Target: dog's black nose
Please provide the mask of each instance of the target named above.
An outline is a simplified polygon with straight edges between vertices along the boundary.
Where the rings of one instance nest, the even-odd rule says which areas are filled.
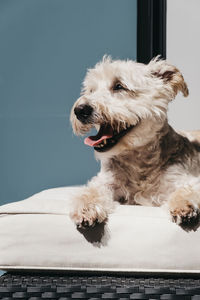
[[[90,105],[89,105],[84,104],[80,105],[74,108],[74,112],[78,120],[82,121],[83,123],[87,121],[90,116],[91,116],[93,109]]]

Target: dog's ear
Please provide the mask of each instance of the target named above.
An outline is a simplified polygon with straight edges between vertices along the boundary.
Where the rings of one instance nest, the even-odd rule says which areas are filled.
[[[152,60],[151,60],[148,66],[152,75],[157,77],[163,80],[164,84],[170,85],[174,94],[174,98],[176,96],[179,91],[181,91],[185,97],[187,97],[189,93],[189,91],[186,83],[180,71],[174,66],[168,63],[167,61],[159,59],[159,57],[156,58]]]

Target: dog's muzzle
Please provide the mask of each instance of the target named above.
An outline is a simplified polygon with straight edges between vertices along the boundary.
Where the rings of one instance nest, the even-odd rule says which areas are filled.
[[[85,104],[81,104],[83,105],[80,105],[74,108],[74,113],[76,116],[78,120],[85,124],[89,122],[88,121],[92,114],[93,110],[93,108],[89,105]]]

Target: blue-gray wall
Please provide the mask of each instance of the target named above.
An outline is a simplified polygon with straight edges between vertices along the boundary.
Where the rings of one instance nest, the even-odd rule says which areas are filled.
[[[27,0],[0,0],[0,156],[0,204],[23,199],[45,188],[78,184],[83,184],[96,173],[99,167],[93,156],[92,150],[84,145],[81,139],[72,135],[72,130],[69,123],[69,114],[71,106],[79,95],[81,83],[87,68],[93,66],[105,53],[110,54],[115,58],[136,58],[136,0]]]
[[[136,0],[47,0],[0,0],[0,7],[0,144],[0,204],[23,199],[43,189],[60,186],[83,184],[96,173],[99,167],[93,156],[93,150],[84,145],[82,139],[73,136],[69,120],[70,108],[79,95],[81,83],[87,68],[93,66],[106,53],[111,55],[115,58],[136,58]]]

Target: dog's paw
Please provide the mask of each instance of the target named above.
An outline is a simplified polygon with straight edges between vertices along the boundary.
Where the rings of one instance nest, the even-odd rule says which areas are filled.
[[[183,190],[177,191],[174,194],[169,203],[169,207],[172,218],[172,221],[181,226],[191,226],[197,223],[199,219],[199,209],[189,200],[187,199],[190,199],[192,194],[190,194],[186,193],[184,189]]]
[[[189,187],[187,188],[184,187],[177,190],[172,194],[168,204],[169,204],[169,208],[172,218],[173,222],[183,227],[186,226],[190,227],[194,226],[198,223],[199,219],[199,213],[198,204],[197,206],[199,195]]]
[[[178,225],[188,225],[196,223],[197,220],[198,222],[199,214],[199,210],[194,207],[189,201],[185,201],[185,203],[181,205],[183,206],[178,205],[171,210],[170,212],[172,217],[172,221],[176,223]]]
[[[78,228],[84,228],[91,227],[95,226],[95,224],[104,222],[107,220],[108,216],[108,214],[105,208],[104,208],[99,204],[92,202],[94,203],[80,203],[80,205],[75,208],[70,214],[71,219],[74,221]]]

